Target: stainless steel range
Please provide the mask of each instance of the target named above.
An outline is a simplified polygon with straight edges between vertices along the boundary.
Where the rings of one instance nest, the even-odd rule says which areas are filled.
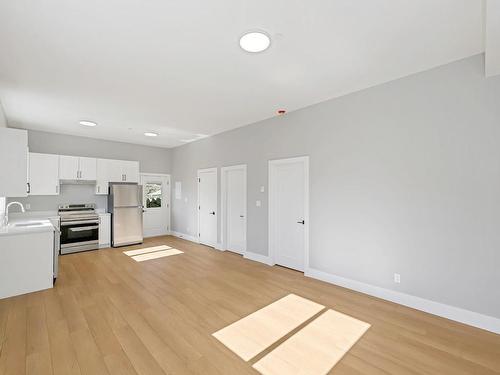
[[[95,204],[69,204],[67,205],[60,205],[58,210],[60,218],[61,242],[61,254],[65,254],[83,251],[98,249],[99,229],[99,217],[95,210]]]

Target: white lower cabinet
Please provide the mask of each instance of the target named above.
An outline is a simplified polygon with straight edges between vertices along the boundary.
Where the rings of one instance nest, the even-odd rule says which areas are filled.
[[[111,214],[109,213],[101,213],[103,214],[99,214],[99,248],[103,248],[110,247],[111,241]]]
[[[59,195],[59,156],[51,154],[29,153],[28,182],[28,195]]]

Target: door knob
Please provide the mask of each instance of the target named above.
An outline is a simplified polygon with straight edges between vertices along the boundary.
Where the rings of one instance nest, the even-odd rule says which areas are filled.
[[[240,218],[244,218],[244,215],[240,215]]]
[[[305,224],[305,220],[301,220],[303,221],[297,221],[297,223],[304,225]]]
[[[215,215],[215,211],[209,213],[212,215]]]

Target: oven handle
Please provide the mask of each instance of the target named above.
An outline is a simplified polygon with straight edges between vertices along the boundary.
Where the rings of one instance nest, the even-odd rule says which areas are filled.
[[[73,232],[77,232],[89,230],[98,229],[98,226],[84,226],[86,227],[69,228],[68,230]]]
[[[61,222],[60,226],[65,226],[81,224],[98,224],[99,222],[99,220],[93,220],[89,221],[87,220],[85,221],[75,221]]]

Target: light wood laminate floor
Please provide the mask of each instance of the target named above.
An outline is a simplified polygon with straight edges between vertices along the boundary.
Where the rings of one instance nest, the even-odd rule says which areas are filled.
[[[174,374],[257,374],[251,365],[279,344],[282,340],[249,362],[244,361],[221,344],[212,334],[231,323],[291,293],[296,294],[371,324],[370,328],[330,373],[355,375],[364,374],[447,374],[460,375],[500,373],[500,336],[305,277],[300,273],[281,267],[271,267],[244,259],[232,253],[219,251],[169,236],[146,240],[144,245],[119,249],[110,249],[67,255],[60,258],[60,276],[54,289],[0,300],[0,374],[31,375],[58,374],[62,375],[83,374],[151,375]],[[137,262],[121,252],[128,250],[165,244],[182,250],[184,254],[141,262]]]

